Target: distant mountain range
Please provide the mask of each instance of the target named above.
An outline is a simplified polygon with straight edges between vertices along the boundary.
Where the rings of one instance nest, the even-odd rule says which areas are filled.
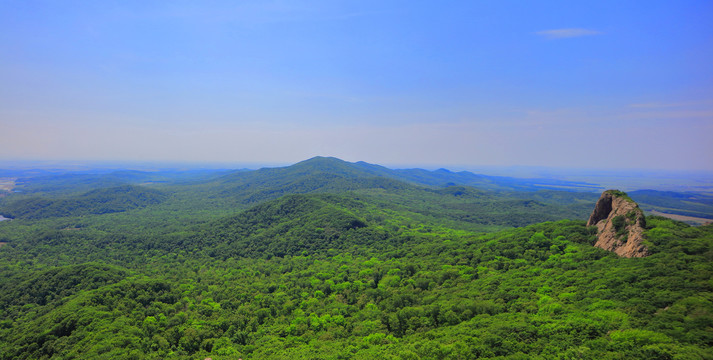
[[[433,171],[416,168],[412,169],[393,169],[361,161],[353,163],[344,161],[333,157],[315,157],[286,167],[261,169],[251,172],[242,171],[224,176],[223,181],[248,181],[262,177],[278,178],[311,177],[319,177],[327,174],[343,178],[357,178],[361,179],[379,177],[396,180],[418,185],[440,187],[455,185],[462,185],[471,186],[486,190],[499,190],[532,191],[547,189],[552,189],[574,191],[598,191],[603,188],[595,184],[549,179],[523,179],[508,177],[480,175],[466,171],[454,172],[443,168]]]
[[[21,202],[12,202],[18,198],[7,199],[5,206],[0,203],[0,211],[13,217],[38,218],[60,214],[64,216],[79,215],[99,194],[128,185],[134,186],[133,191],[117,192],[121,200],[100,200],[111,205],[99,208],[93,204],[91,213],[118,212],[160,203],[172,197],[189,201],[197,208],[218,209],[244,208],[290,194],[357,192],[363,196],[388,196],[393,204],[413,207],[414,195],[426,198],[447,194],[459,194],[461,202],[480,203],[510,201],[509,205],[500,207],[512,212],[516,201],[535,201],[543,205],[562,205],[568,207],[572,217],[585,219],[587,210],[596,200],[603,188],[596,184],[552,179],[529,179],[475,174],[467,171],[454,172],[446,169],[431,170],[417,169],[393,169],[361,161],[352,163],[331,157],[315,157],[289,166],[248,170],[140,171],[126,170],[55,174],[25,170],[17,174],[15,191],[24,195]],[[713,196],[702,193],[690,193],[638,190],[628,193],[647,211],[713,220]],[[453,211],[457,208],[464,212],[473,211],[472,206],[447,206]],[[499,211],[492,206],[487,206],[492,210],[489,215]],[[4,170],[3,175],[14,175],[8,170]],[[447,199],[441,196],[435,203]],[[154,189],[160,193],[148,193]],[[522,224],[510,221],[511,225]]]

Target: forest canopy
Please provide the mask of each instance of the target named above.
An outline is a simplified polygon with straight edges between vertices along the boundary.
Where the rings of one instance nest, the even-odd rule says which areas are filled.
[[[338,169],[329,182],[293,168],[258,176],[238,173],[197,182],[115,186],[82,191],[40,194],[50,205],[38,207],[33,193],[18,193],[0,201],[0,210],[17,216],[0,224],[0,357],[0,359],[166,359],[252,359],[521,359],[612,359],[629,358],[674,359],[713,359],[713,225],[696,227],[661,217],[647,215],[645,237],[650,257],[626,259],[593,246],[597,229],[585,225],[586,208],[593,208],[592,194],[557,192],[495,192],[464,185],[427,186]]]

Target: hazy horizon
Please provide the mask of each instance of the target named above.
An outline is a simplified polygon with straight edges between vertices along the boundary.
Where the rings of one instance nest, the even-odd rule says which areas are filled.
[[[442,164],[434,163],[381,163],[362,160],[345,159],[328,155],[317,155],[295,161],[276,161],[272,162],[258,161],[182,161],[178,159],[174,160],[120,160],[108,159],[104,160],[60,159],[55,160],[41,159],[6,159],[0,158],[0,169],[49,169],[70,170],[74,168],[99,169],[115,169],[134,170],[149,169],[166,170],[182,168],[191,170],[196,169],[237,170],[243,169],[256,170],[261,168],[284,167],[289,166],[317,157],[333,158],[352,163],[363,162],[386,167],[392,169],[418,169],[433,170],[444,169],[455,172],[464,171],[489,173],[497,176],[500,173],[528,173],[542,171],[549,171],[557,173],[576,172],[589,172],[593,174],[620,173],[632,173],[645,172],[667,174],[703,174],[713,176],[713,170],[700,169],[683,170],[677,169],[610,167],[583,167],[523,165]]]
[[[500,2],[475,4],[468,2],[431,5],[406,2],[217,1],[208,3],[172,2],[0,2],[0,161],[202,163],[287,165],[319,155],[388,166],[461,169],[525,167],[713,172],[713,3],[696,1],[600,2],[583,4]]]
[[[596,169],[530,166],[466,166],[412,165],[387,164],[371,163],[393,169],[408,169],[419,168],[433,171],[442,168],[455,172],[466,171],[481,175],[525,179],[550,179],[592,184],[602,188],[588,190],[595,192],[605,189],[617,189],[627,191],[648,189],[666,191],[690,191],[700,193],[713,193],[713,172],[704,170],[687,170],[625,169]],[[3,176],[13,178],[28,171],[41,170],[53,174],[75,173],[80,174],[95,174],[110,173],[115,171],[132,170],[149,172],[158,171],[223,171],[256,170],[264,168],[286,167],[298,163],[208,163],[164,162],[144,162],[140,161],[130,162],[52,161],[0,161],[0,180]],[[588,191],[583,188],[577,191]]]

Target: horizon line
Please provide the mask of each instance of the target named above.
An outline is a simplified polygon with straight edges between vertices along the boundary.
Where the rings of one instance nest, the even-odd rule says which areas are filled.
[[[384,163],[362,160],[350,161],[334,156],[319,155],[293,162],[283,161],[247,161],[177,160],[155,160],[83,159],[0,159],[0,169],[21,169],[25,170],[42,169],[71,170],[72,166],[89,169],[112,169],[137,170],[130,167],[137,166],[141,168],[154,168],[158,170],[168,170],[177,168],[228,170],[236,170],[243,169],[256,170],[262,168],[284,167],[315,158],[332,158],[351,163],[364,162],[370,164],[383,166],[392,169],[418,169],[433,170],[444,169],[452,171],[505,170],[518,170],[593,171],[607,173],[641,172],[678,173],[697,173],[713,175],[713,169],[676,169],[654,168],[589,167],[573,166],[531,165],[517,164],[508,165],[478,164],[457,164],[407,163]]]

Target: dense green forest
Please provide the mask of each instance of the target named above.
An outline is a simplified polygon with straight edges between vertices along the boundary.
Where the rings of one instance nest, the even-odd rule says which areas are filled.
[[[478,187],[470,174],[414,170],[399,178],[391,170],[374,165],[319,158],[288,167],[228,173],[152,175],[152,179],[136,174],[107,186],[102,174],[74,184],[60,176],[55,187],[47,176],[36,185],[27,177],[23,191],[0,198],[0,213],[15,219],[0,222],[0,359],[399,359],[713,359],[713,225],[697,227],[652,215],[646,218],[646,240],[651,256],[627,259],[593,246],[597,229],[584,225],[598,194],[549,190],[523,191],[513,188]]]
[[[125,211],[159,203],[164,200],[166,196],[157,190],[130,185],[124,185],[115,187],[93,190],[81,195],[58,199],[51,199],[36,197],[32,197],[13,201],[4,207],[4,213],[12,218],[35,219],[72,216],[78,216],[92,214],[102,214]]]

